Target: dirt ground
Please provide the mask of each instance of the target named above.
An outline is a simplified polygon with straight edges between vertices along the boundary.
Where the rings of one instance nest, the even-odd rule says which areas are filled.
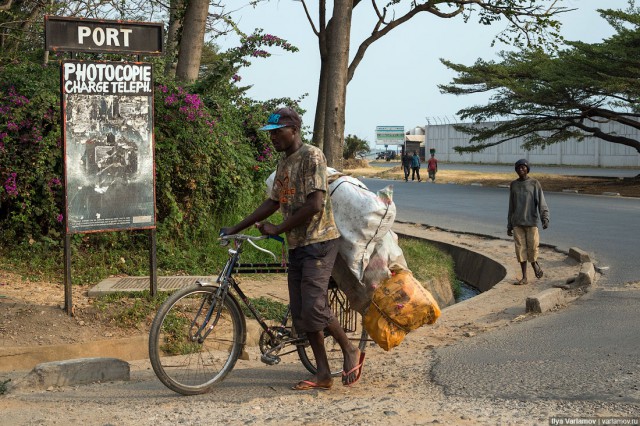
[[[434,325],[422,327],[410,333],[399,346],[387,352],[372,344],[367,347],[366,365],[361,382],[353,387],[334,385],[330,391],[293,392],[289,387],[306,374],[295,356],[286,356],[277,368],[266,367],[260,361],[257,347],[248,347],[249,357],[241,359],[217,392],[188,398],[171,393],[158,382],[146,359],[130,361],[132,381],[38,389],[22,385],[26,372],[6,375],[0,371],[0,384],[5,376],[13,379],[9,393],[0,399],[0,409],[6,424],[56,424],[61,421],[91,425],[118,424],[206,424],[215,419],[216,424],[240,425],[277,423],[281,424],[342,425],[346,422],[355,425],[421,424],[470,425],[519,424],[547,424],[550,413],[573,413],[585,416],[607,415],[618,416],[629,415],[629,408],[582,402],[501,400],[459,397],[446,394],[442,387],[429,378],[429,372],[436,361],[435,349],[494,330],[549,314],[529,314],[524,311],[526,298],[576,275],[581,265],[549,247],[541,247],[540,260],[546,276],[525,286],[513,286],[518,270],[511,241],[451,233],[412,224],[395,223],[394,229],[400,233],[451,243],[487,254],[507,268],[506,278],[485,293],[444,309],[442,315]],[[76,318],[61,316],[62,289],[54,283],[22,283],[14,276],[3,274],[0,293],[5,294],[0,311],[11,305],[26,311],[19,317],[12,316],[9,325],[3,318],[3,343],[26,341],[19,334],[41,335],[43,342],[58,339],[78,340],[99,339],[102,346],[117,340],[108,338],[106,333],[119,334],[112,326],[94,321],[87,306],[91,302],[78,290]],[[245,280],[241,285],[254,296],[260,294],[281,299],[285,285],[277,280],[257,282]],[[568,294],[567,304],[580,294]]]

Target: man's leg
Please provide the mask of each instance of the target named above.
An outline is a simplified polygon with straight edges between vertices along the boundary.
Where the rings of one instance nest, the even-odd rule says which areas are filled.
[[[326,329],[329,333],[338,343],[342,351],[344,360],[343,371],[350,371],[358,365],[360,353],[358,348],[353,345],[344,331],[337,319],[333,318]],[[331,372],[324,344],[324,331],[317,332],[308,332],[307,336],[316,360],[317,371],[316,378],[318,384],[324,385],[332,383]],[[343,384],[349,384],[354,382],[359,375],[357,370],[346,376],[343,376]]]
[[[527,259],[526,232],[525,228],[519,226],[515,226],[513,230],[514,239],[516,255],[517,259],[520,264],[522,272],[522,279],[515,284],[519,284],[517,285],[527,284],[528,281],[527,276]]]
[[[330,309],[327,298],[328,284],[338,250],[337,240],[327,242],[314,244],[296,249],[296,254],[300,253],[300,256],[290,256],[290,260],[301,261],[301,269],[294,269],[294,273],[299,281],[298,285],[301,302],[292,313],[297,329],[307,334],[317,365],[317,374],[308,381],[323,386],[330,386],[332,382],[331,373],[324,343],[324,328],[337,340],[343,353],[345,371],[349,371],[357,366],[359,357],[358,349],[352,345],[341,326]],[[352,383],[358,374],[351,374],[342,380],[348,384]],[[296,283],[290,281],[290,290],[294,288]]]
[[[351,343],[342,326],[336,318],[333,318],[326,329],[329,333],[338,343],[342,351],[344,360],[343,367],[343,374],[342,380],[343,384],[348,385],[355,382],[359,377],[360,370],[351,371],[360,363],[360,352],[358,348]],[[344,375],[346,372],[351,372],[350,374]]]
[[[542,278],[543,274],[542,269],[537,261],[538,256],[539,252],[539,232],[537,227],[533,227],[527,228],[527,257],[534,271],[536,278]]]

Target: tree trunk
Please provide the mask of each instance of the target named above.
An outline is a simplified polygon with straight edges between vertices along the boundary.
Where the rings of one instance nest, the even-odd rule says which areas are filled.
[[[312,143],[316,146],[324,151],[324,136],[325,116],[328,82],[326,61],[321,58],[321,65],[316,108],[314,123]]]
[[[167,37],[165,53],[165,67],[164,72],[165,76],[170,77],[175,76],[176,68],[176,59],[178,47],[178,38],[183,22],[182,17],[184,10],[184,0],[171,0],[169,10],[169,22],[167,32]]]
[[[324,110],[324,121],[323,150],[329,166],[342,170],[342,153],[344,141],[345,115],[347,79],[349,59],[350,30],[353,7],[353,0],[335,0],[332,19],[329,25],[333,25],[331,36],[327,37],[328,54],[326,63],[321,65],[327,68],[326,75],[326,98]]]
[[[209,1],[198,0],[196,1],[189,1],[187,5],[183,22],[183,31],[179,46],[178,61],[176,72],[176,77],[178,80],[190,83],[196,80],[198,77],[204,41],[205,28],[208,14]]]

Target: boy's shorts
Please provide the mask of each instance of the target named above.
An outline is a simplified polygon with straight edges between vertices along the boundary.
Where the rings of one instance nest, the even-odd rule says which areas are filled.
[[[514,226],[513,230],[517,260],[520,262],[533,262],[537,261],[539,242],[539,234],[537,226],[530,227]]]

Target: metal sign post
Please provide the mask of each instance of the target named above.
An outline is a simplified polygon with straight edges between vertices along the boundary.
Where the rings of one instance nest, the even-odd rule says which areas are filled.
[[[142,229],[150,229],[150,287],[153,295],[157,287],[155,237],[155,192],[153,118],[153,68],[151,63],[132,62],[83,61],[74,59],[61,62],[61,90],[65,199],[65,311],[72,316],[70,234]],[[45,16],[45,50],[102,53],[106,52],[130,54],[162,54],[162,23],[111,21]]]

